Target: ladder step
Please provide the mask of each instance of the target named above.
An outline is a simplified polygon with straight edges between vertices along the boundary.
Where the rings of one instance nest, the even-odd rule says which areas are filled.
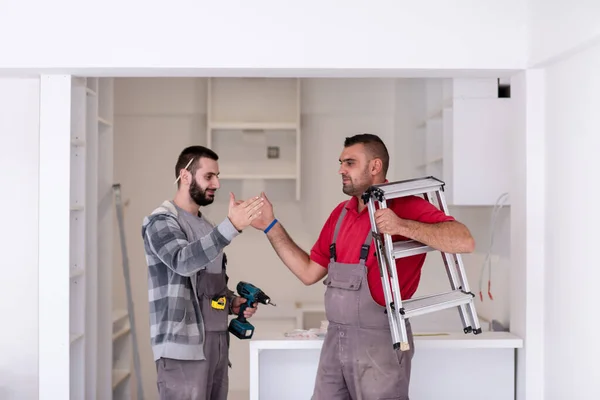
[[[443,190],[445,183],[442,181],[430,175],[429,177],[419,178],[380,184],[371,186],[367,191],[368,192],[374,193],[377,200],[382,201],[381,196],[387,200],[395,198],[433,192]]]
[[[412,256],[425,253],[431,251],[435,251],[435,249],[420,242],[412,240],[407,241],[393,242],[393,254],[396,259],[401,258]]]
[[[472,301],[474,296],[470,293],[466,293],[460,290],[452,291],[440,294],[420,297],[404,301],[403,302],[404,313],[403,317],[404,319],[450,308],[468,304]]]

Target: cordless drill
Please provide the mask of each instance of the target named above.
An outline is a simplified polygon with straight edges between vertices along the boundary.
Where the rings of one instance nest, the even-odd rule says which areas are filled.
[[[244,315],[245,310],[258,302],[263,304],[276,306],[271,300],[262,290],[247,282],[240,281],[237,285],[237,291],[240,296],[246,299],[246,302],[241,304],[237,318],[232,320],[231,321],[228,329],[232,334],[240,339],[249,339],[253,336],[254,330],[254,326],[248,322]]]

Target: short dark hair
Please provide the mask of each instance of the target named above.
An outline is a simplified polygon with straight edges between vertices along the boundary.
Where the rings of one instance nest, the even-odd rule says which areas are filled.
[[[198,168],[201,158],[208,158],[217,161],[219,156],[212,150],[206,147],[197,145],[195,146],[190,146],[184,149],[180,154],[176,163],[175,170],[175,175],[176,179],[179,178],[180,172],[182,169],[187,168],[194,176]],[[192,158],[193,159],[192,163],[188,166],[188,164]],[[177,183],[179,187],[181,181],[179,180]]]
[[[364,133],[345,138],[344,147],[348,147],[357,144],[363,144],[367,150],[373,157],[381,159],[383,166],[383,172],[386,177],[389,166],[389,154],[387,149],[384,143],[379,136],[372,134]]]

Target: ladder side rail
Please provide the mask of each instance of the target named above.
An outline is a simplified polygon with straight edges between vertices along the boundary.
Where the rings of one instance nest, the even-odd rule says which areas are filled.
[[[443,259],[452,289],[456,290],[460,288],[460,286],[457,275],[457,272],[455,268],[453,268],[454,264],[450,259],[449,253],[442,252],[440,251]],[[424,194],[424,198],[435,206],[433,201],[433,197],[429,193]],[[434,194],[438,199],[438,203],[440,200],[443,195],[441,192],[434,192]],[[440,206],[438,206],[447,216],[448,212]]]
[[[473,298],[471,302],[466,305],[470,314],[473,328],[473,333],[478,334],[482,332],[479,322],[478,316],[475,307],[475,295],[471,291],[468,282],[466,278],[466,274],[462,259],[460,254],[454,254],[455,264],[459,272],[459,276],[462,282],[461,283],[464,292],[469,293]]]
[[[457,276],[457,272],[455,268],[455,264],[448,253],[441,252],[442,258],[450,284],[452,290],[459,290],[461,287]],[[458,308],[460,318],[465,333],[470,333],[472,330],[472,326],[468,317],[466,308],[464,304],[461,304]],[[444,195],[439,191],[432,194],[428,193],[424,193],[424,199],[435,205],[433,200],[434,196],[437,197],[438,203],[437,207],[447,214],[449,214],[441,207],[440,197]]]
[[[475,297],[471,290],[466,277],[466,273],[462,259],[461,254],[453,254],[454,263],[458,271],[458,277],[463,291],[472,295],[473,299],[467,306],[470,314],[474,333],[477,334],[481,333],[481,329],[478,318],[474,303],[475,302],[474,297]],[[448,207],[444,197],[442,193],[438,191],[437,194],[437,198],[440,205],[441,210],[448,214]]]
[[[384,292],[386,310],[388,317],[392,339],[393,348],[396,349],[400,346],[401,339],[399,329],[400,321],[396,320],[393,310],[392,303],[393,300],[390,285],[387,265],[382,248],[383,246],[379,232],[377,228],[374,215],[375,211],[375,206],[373,198],[369,198],[367,202],[371,225],[372,235],[375,245],[377,259]]]
[[[399,323],[400,333],[402,340],[400,348],[402,352],[410,350],[410,346],[406,326],[402,314],[404,313],[396,265],[393,253],[393,244],[391,235],[385,233],[384,235],[386,255],[389,262],[387,262],[391,279],[391,283],[393,296],[395,317]],[[381,209],[387,209],[387,202],[385,198],[380,201]]]
[[[454,269],[455,264],[450,254],[442,252],[442,258],[444,262],[449,277],[452,290],[461,290],[463,289],[459,286],[458,279],[455,274],[456,274],[455,267]],[[466,306],[463,304],[459,306],[459,313],[460,317],[463,327],[464,333],[470,333],[473,329],[471,320],[468,316]]]

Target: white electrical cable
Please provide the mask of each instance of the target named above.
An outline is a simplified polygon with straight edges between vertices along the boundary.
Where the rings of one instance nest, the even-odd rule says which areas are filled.
[[[482,265],[480,274],[479,285],[480,300],[483,301],[483,297],[482,293],[483,289],[483,277],[487,266],[488,270],[488,295],[491,297],[490,289],[491,285],[491,257],[493,250],[495,231],[495,227],[497,218],[502,208],[508,199],[508,193],[502,193],[498,198],[495,203],[494,207],[492,211],[490,225],[490,234],[489,232],[490,241],[488,251],[485,259]]]

